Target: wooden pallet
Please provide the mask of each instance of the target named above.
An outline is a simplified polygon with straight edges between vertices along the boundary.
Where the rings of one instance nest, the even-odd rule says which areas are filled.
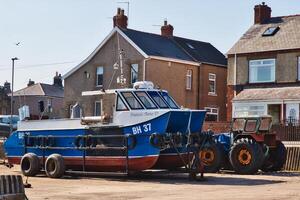
[[[287,158],[286,163],[284,167],[284,170],[287,171],[300,171],[300,142],[283,142],[285,146],[287,149]]]

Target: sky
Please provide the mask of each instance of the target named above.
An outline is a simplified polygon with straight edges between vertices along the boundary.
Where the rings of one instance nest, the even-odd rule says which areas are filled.
[[[166,18],[174,27],[174,35],[201,41],[209,42],[225,54],[242,35],[253,23],[254,6],[262,2],[257,0],[176,0],[69,0],[0,0],[0,86],[6,81],[11,81],[11,58],[16,57],[20,58],[15,63],[15,90],[25,87],[29,80],[51,84],[56,71],[63,75],[87,57],[108,34],[112,29],[112,18],[116,13],[118,7],[124,8],[128,16],[127,4],[118,2],[129,2],[129,28],[154,33],[160,34],[160,26]],[[300,14],[300,4],[298,0],[265,0],[266,4],[272,8],[272,16],[278,16]]]

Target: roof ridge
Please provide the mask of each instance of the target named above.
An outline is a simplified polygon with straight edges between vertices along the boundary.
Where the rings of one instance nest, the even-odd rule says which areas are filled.
[[[130,28],[125,29],[121,28],[119,29],[123,31],[124,29],[125,31],[128,30],[136,31],[142,33],[153,35],[158,36],[165,38],[177,38],[181,39],[190,40],[196,42],[200,42],[208,44],[212,44],[210,42],[206,42],[199,40],[192,39],[184,37],[174,35],[173,37],[169,37],[163,36],[159,34],[155,33],[147,32],[134,29],[128,29]]]
[[[43,88],[41,83],[37,83],[40,87],[43,94],[46,95],[44,89],[45,88]]]
[[[270,17],[272,18],[280,18],[293,17],[300,17],[300,14],[295,14],[291,15],[280,16]]]

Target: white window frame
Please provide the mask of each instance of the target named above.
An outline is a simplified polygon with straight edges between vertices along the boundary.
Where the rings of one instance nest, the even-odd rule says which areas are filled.
[[[94,107],[94,116],[97,116],[99,115],[96,115],[96,107],[97,103],[100,103],[100,115],[99,116],[101,116],[103,112],[103,107],[102,109],[103,104],[102,106],[102,100],[98,101],[100,100],[96,101],[95,100]]]
[[[138,81],[139,81],[139,77],[138,74],[139,70],[139,66],[136,62],[135,64],[131,64],[131,75],[130,80],[131,78],[130,82],[131,80],[131,84],[134,84],[135,82],[133,82],[133,73],[137,73],[136,74],[137,77],[136,82]],[[134,66],[137,66],[137,69],[135,70]]]
[[[208,79],[209,83],[208,86],[209,88],[208,89],[210,90],[210,81],[214,82],[214,92],[209,91],[208,94],[210,95],[214,95],[215,97],[216,93],[216,74],[214,73],[209,73],[208,75]]]
[[[276,76],[276,59],[274,58],[271,58],[267,59],[263,59],[249,60],[249,65],[248,63],[249,69],[248,68],[249,75],[249,83],[264,83],[275,82]],[[271,69],[272,75],[271,73],[271,78],[270,80],[266,80],[262,81],[254,80],[254,77],[255,75],[251,69],[255,67],[256,68],[270,66],[270,64],[264,64],[265,61],[274,61],[274,64]],[[261,62],[261,64],[250,64],[254,62]]]
[[[204,110],[208,111],[206,113],[206,115],[216,115],[217,117],[217,121],[219,121],[219,108],[211,107],[204,107]],[[214,109],[216,112],[213,112]]]
[[[252,103],[248,102],[246,103],[233,103],[232,107],[233,107],[232,113],[232,117],[239,117],[256,116],[267,115],[268,109],[268,104],[264,103]],[[254,113],[256,114],[253,114]]]
[[[100,68],[102,68],[102,72],[103,80],[104,82],[104,67],[102,66],[98,66],[96,69],[96,86],[99,87],[103,87],[103,82],[102,85],[98,85],[98,76],[99,74],[100,76],[100,72],[98,75],[98,70]]]
[[[298,71],[298,80],[300,80],[300,56],[296,57],[299,59],[297,59],[298,63],[297,61],[298,67],[297,66]]]
[[[193,72],[192,69],[187,69],[186,76],[186,90],[191,90],[192,88],[192,76]]]

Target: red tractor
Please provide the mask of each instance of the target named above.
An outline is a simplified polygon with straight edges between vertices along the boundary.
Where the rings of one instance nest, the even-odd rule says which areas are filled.
[[[272,124],[272,116],[261,116],[257,117],[246,117],[234,118],[232,122],[231,133],[225,133],[214,135],[218,146],[223,150],[217,151],[213,149],[208,149],[206,153],[210,152],[211,156],[208,156],[208,161],[212,158],[221,158],[217,154],[221,153],[226,156],[220,166],[214,166],[221,162],[206,162],[206,169],[218,169],[226,166],[225,162],[229,163],[229,167],[239,174],[254,174],[260,169],[265,172],[270,171],[278,171],[282,169],[286,160],[286,149],[282,142],[276,137],[276,133],[270,131]],[[228,168],[228,165],[224,168]]]

